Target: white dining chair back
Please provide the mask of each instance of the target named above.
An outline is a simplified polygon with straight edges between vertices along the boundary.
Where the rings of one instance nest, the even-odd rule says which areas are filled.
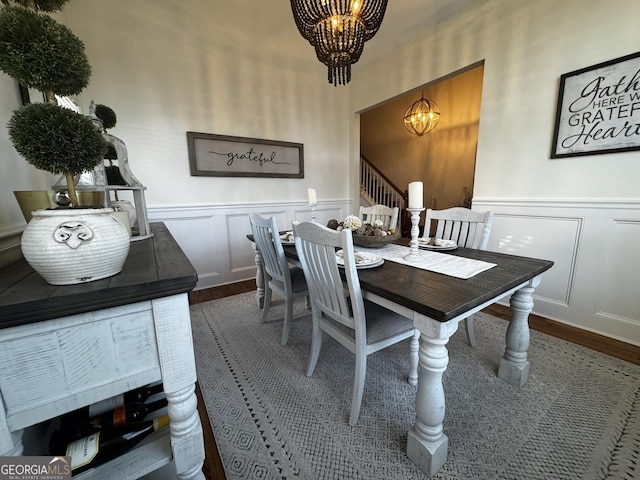
[[[461,247],[486,250],[490,234],[493,217],[493,211],[479,212],[461,207],[454,207],[449,209],[439,210],[426,209],[426,214],[423,238],[429,238],[432,222],[436,222],[434,238],[439,239],[453,240]],[[475,316],[471,315],[465,321],[468,344],[473,346],[476,344],[473,321]]]
[[[312,343],[307,376],[312,375],[318,360],[322,342],[323,332],[334,338],[342,345],[355,354],[356,363],[352,401],[349,422],[353,427],[357,422],[362,402],[366,373],[367,355],[411,337],[409,383],[417,385],[418,351],[419,332],[415,328],[412,320],[363,299],[356,267],[351,229],[344,229],[339,232],[313,222],[293,223],[296,248],[307,282],[312,312]],[[336,249],[342,249],[344,268],[337,266]]]
[[[373,225],[376,220],[381,220],[385,229],[397,229],[399,213],[398,207],[390,207],[379,204],[368,207],[361,206],[359,210],[359,217],[363,223],[368,223]]]
[[[275,217],[265,217],[256,213],[249,214],[254,241],[260,255],[265,277],[265,291],[263,311],[261,321],[265,321],[269,312],[272,298],[272,290],[285,300],[285,314],[281,339],[281,344],[286,345],[290,329],[293,312],[293,303],[295,299],[308,296],[307,286],[302,269],[289,264],[285,256]]]
[[[437,210],[427,209],[426,213],[424,235],[425,238],[430,236],[431,222],[436,221],[435,238],[440,239],[452,240],[462,247],[486,250],[490,234],[493,217],[493,212],[489,211],[485,212],[479,212],[461,207],[454,207],[443,210]]]

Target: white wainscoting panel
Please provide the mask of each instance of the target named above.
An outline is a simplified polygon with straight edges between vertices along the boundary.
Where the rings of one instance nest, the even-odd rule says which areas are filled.
[[[289,230],[293,221],[307,221],[311,219],[312,211],[306,203],[296,202],[283,203],[237,204],[231,205],[151,207],[148,211],[150,221],[163,221],[196,269],[199,279],[196,289],[200,289],[255,278],[255,255],[251,242],[246,238],[251,232],[248,214],[255,212],[267,216],[275,216],[281,230]],[[331,219],[344,219],[350,210],[351,201],[322,201],[316,208],[316,220],[325,224]]]
[[[556,301],[559,305],[568,305],[570,297],[571,279],[573,275],[577,257],[577,249],[581,222],[580,218],[566,218],[535,216],[516,216],[495,214],[488,249],[494,251],[516,255],[540,258],[554,261],[553,270],[544,274],[542,283],[536,289],[535,295]]]
[[[518,255],[549,259],[555,262],[554,266],[543,275],[541,284],[536,290],[534,312],[542,316],[640,346],[640,250],[640,201],[636,199],[595,200],[557,199],[522,199],[512,200],[475,198],[472,209],[480,211],[492,210],[495,214],[488,250]]]
[[[640,303],[640,254],[637,253],[640,246],[640,221],[630,221],[614,220],[612,226],[606,250],[607,254],[604,260],[605,264],[600,280],[600,292],[598,296],[597,313],[601,315],[606,315],[639,323]]]

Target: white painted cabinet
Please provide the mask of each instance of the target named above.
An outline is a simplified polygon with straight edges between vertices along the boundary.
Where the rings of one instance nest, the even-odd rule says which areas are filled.
[[[0,336],[0,455],[20,455],[23,451],[22,432],[29,427],[81,407],[156,381],[163,381],[171,423],[169,431],[157,431],[148,441],[113,461],[74,477],[80,479],[92,478],[111,479],[138,478],[173,461],[180,479],[203,479],[204,444],[195,391],[196,374],[187,294],[198,278],[163,225],[154,225],[152,238],[132,244],[130,255],[137,256],[116,276],[99,285],[101,281],[77,286],[55,287],[48,285],[34,272],[22,277],[23,266],[8,267],[0,271]],[[82,312],[41,319],[46,311],[68,313],[74,306]],[[32,316],[20,309],[20,305],[31,310]],[[67,302],[57,302],[56,297],[66,298]]]

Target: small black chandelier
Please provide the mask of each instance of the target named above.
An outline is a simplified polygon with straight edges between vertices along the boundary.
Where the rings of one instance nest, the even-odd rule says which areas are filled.
[[[420,99],[413,103],[406,112],[404,118],[404,124],[406,129],[413,135],[421,136],[433,130],[439,122],[440,116],[440,111],[438,105],[432,100],[425,99],[423,93]]]
[[[387,5],[387,0],[291,0],[291,6],[295,22],[302,36],[315,47],[317,58],[328,67],[328,81],[336,86],[340,84],[345,85],[351,80],[351,65],[358,61],[363,50],[364,43],[372,38],[377,32],[383,19]]]

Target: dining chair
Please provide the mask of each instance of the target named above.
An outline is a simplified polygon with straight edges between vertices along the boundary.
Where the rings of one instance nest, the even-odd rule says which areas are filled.
[[[435,231],[433,237],[439,239],[453,240],[461,247],[486,250],[493,220],[493,211],[479,212],[461,207],[453,207],[448,209],[440,210],[427,209],[426,213],[423,239],[429,239],[433,220],[435,224]],[[472,346],[476,344],[473,326],[473,314],[465,320],[468,343]]]
[[[296,248],[307,282],[312,313],[312,342],[307,377],[313,375],[320,352],[324,332],[355,354],[355,375],[349,423],[352,427],[357,423],[362,402],[368,355],[411,337],[409,383],[417,385],[419,331],[414,328],[413,321],[374,303],[363,299],[356,264],[351,229],[336,231],[314,222],[295,223],[293,227]],[[344,268],[337,266],[336,249],[342,249]],[[341,275],[341,269],[344,275],[345,281]]]
[[[285,300],[285,312],[281,340],[281,345],[286,345],[290,329],[293,312],[293,303],[295,299],[309,296],[303,271],[298,267],[290,265],[286,260],[275,217],[264,217],[256,212],[249,214],[254,241],[261,257],[264,271],[265,295],[261,322],[264,323],[270,309],[273,290]]]
[[[376,220],[382,220],[385,229],[397,229],[398,218],[399,216],[399,211],[398,207],[389,207],[385,205],[377,204],[369,207],[365,207],[361,206],[359,210],[359,217],[363,222],[372,224]]]

